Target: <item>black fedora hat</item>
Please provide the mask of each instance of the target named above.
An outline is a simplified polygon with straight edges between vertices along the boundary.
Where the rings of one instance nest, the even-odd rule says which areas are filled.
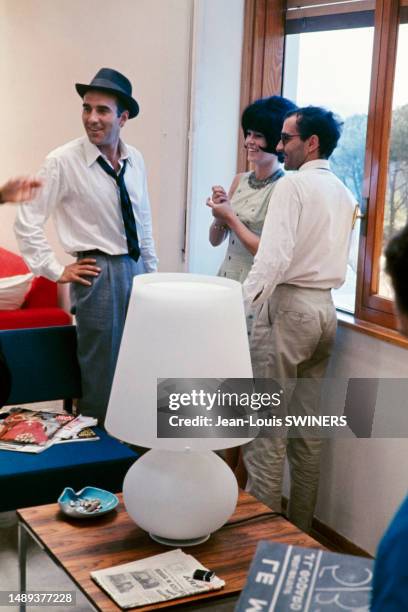
[[[132,96],[132,86],[129,80],[123,75],[114,69],[106,68],[101,68],[89,84],[84,84],[76,83],[75,86],[77,93],[83,98],[86,93],[91,90],[101,90],[115,94],[121,101],[129,112],[129,118],[135,117],[139,112],[139,106],[137,102]]]

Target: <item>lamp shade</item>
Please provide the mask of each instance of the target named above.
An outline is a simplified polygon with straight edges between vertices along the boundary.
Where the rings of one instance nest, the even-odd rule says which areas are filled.
[[[194,450],[222,449],[246,443],[249,438],[157,438],[157,379],[179,378],[196,379],[252,378],[252,372],[241,287],[238,282],[223,278],[183,273],[155,273],[135,277],[108,408],[105,426],[110,433],[127,442],[155,449],[180,450],[187,448]]]

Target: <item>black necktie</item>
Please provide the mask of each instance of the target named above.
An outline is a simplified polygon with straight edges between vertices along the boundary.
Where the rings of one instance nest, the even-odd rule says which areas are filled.
[[[98,164],[103,168],[103,170],[113,178],[117,184],[119,189],[122,215],[127,242],[128,250],[130,257],[136,261],[140,258],[140,251],[135,219],[130,199],[125,185],[124,176],[127,160],[123,160],[123,165],[118,175],[102,156],[97,157]]]

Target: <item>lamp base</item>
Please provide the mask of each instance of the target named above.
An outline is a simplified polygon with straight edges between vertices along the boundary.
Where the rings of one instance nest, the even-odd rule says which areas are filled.
[[[166,538],[150,533],[148,534],[152,539],[160,544],[171,547],[182,547],[182,548],[186,547],[193,546],[203,543],[209,539],[210,534],[200,537],[189,539],[174,539]]]
[[[125,478],[123,489],[124,502],[128,513],[137,525],[149,533],[153,539],[162,544],[170,546],[192,546],[206,541],[211,533],[220,528],[228,519],[234,511],[238,496],[238,488],[235,476],[226,463],[217,455],[211,451],[170,451],[154,449],[147,452],[132,465]]]

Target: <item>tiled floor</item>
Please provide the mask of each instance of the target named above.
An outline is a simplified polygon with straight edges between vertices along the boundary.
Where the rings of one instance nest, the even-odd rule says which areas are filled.
[[[44,607],[38,606],[26,608],[30,612],[60,612],[64,609],[79,612],[88,612],[92,609],[84,597],[75,587],[65,574],[40,548],[31,538],[28,545],[27,560],[27,590],[76,591],[76,605],[66,608],[51,606]],[[17,521],[15,513],[0,513],[0,591],[19,590],[18,548],[17,543]]]

